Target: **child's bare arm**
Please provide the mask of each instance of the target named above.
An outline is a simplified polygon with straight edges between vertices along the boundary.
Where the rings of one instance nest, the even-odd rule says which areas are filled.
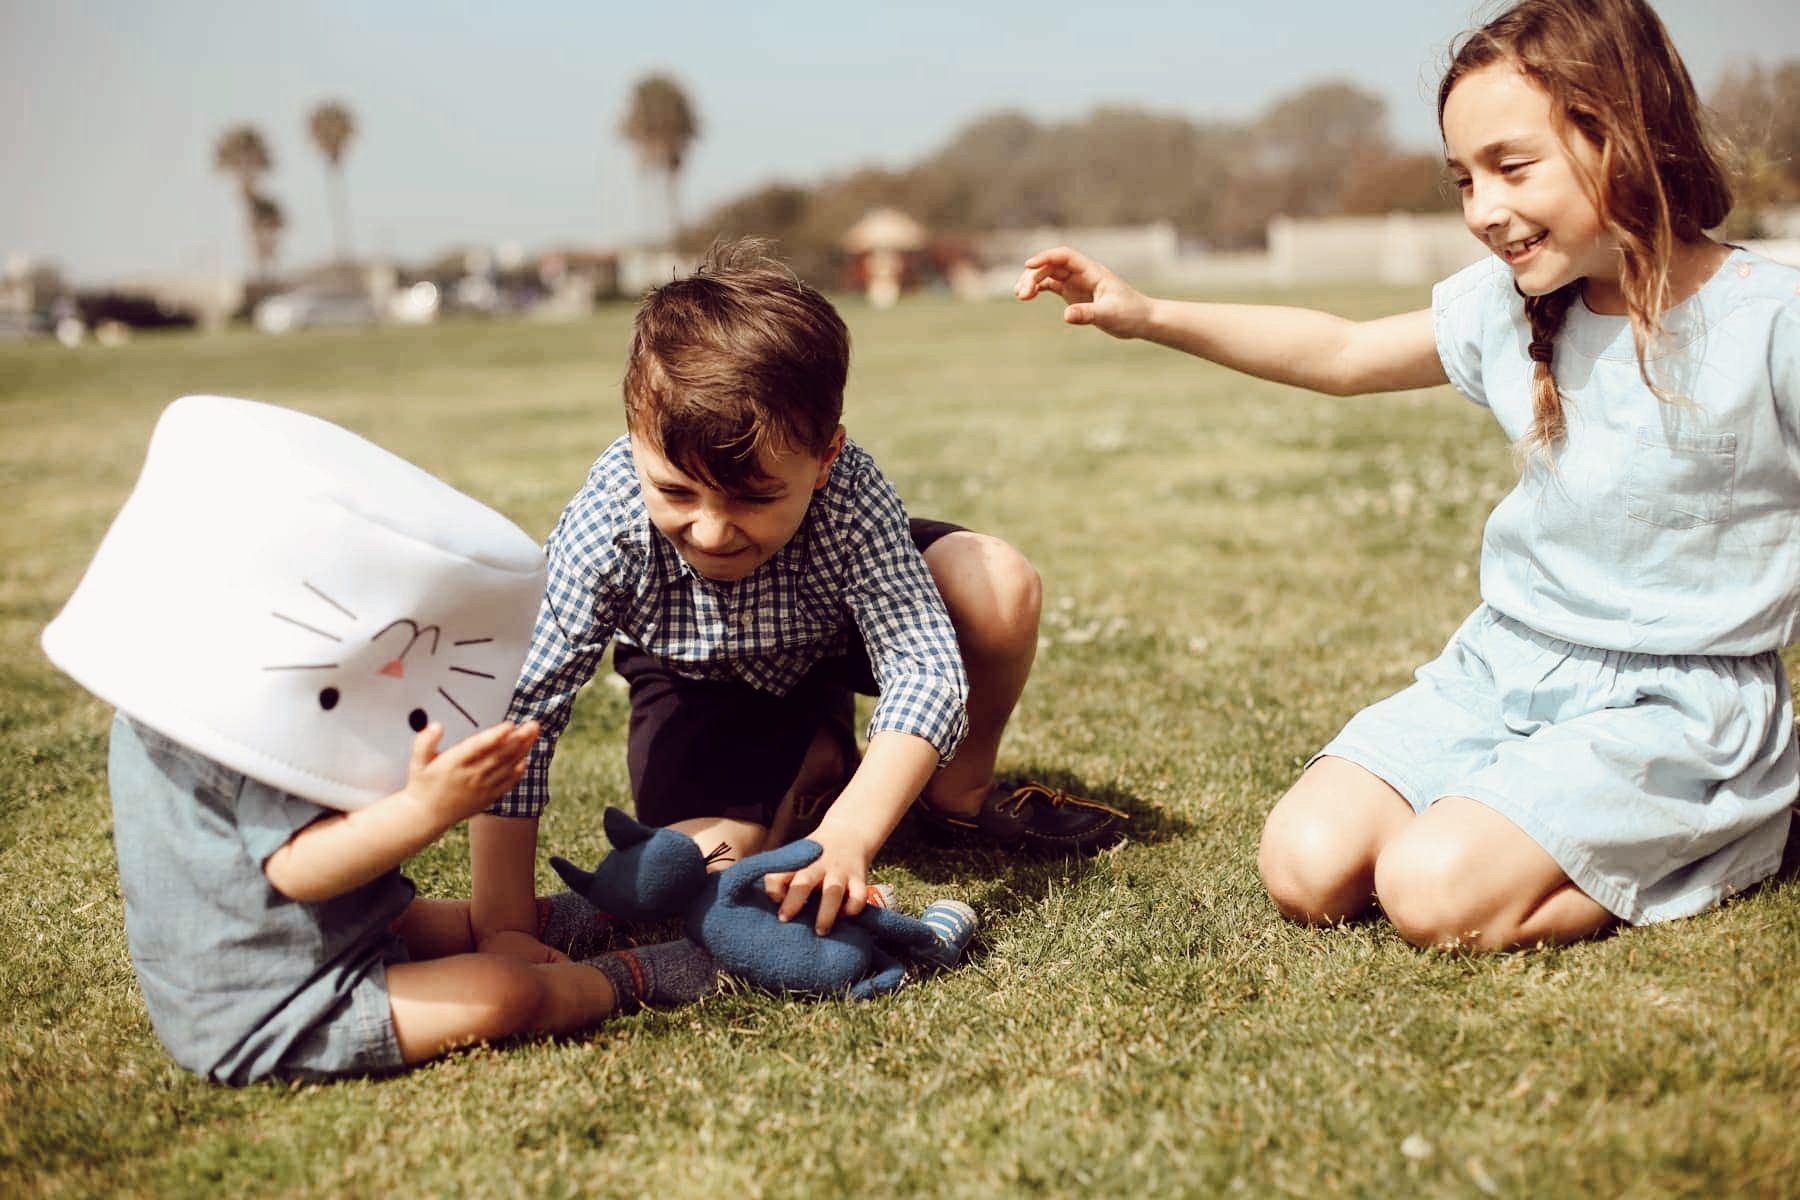
[[[528,962],[562,961],[567,957],[543,945],[536,937],[537,919],[534,878],[538,825],[536,817],[503,817],[485,813],[474,816],[470,823],[471,893],[471,921],[478,951],[504,954]]]
[[[1350,395],[1434,386],[1448,381],[1438,353],[1429,309],[1359,322],[1315,310],[1269,305],[1241,305],[1172,301],[1144,296],[1107,268],[1075,250],[1060,246],[1030,258],[1014,292],[1023,301],[1048,291],[1065,299],[1064,320],[1070,324],[1093,325],[1116,337],[1149,340],[1258,377],[1335,395]]]
[[[464,740],[440,755],[436,748],[444,730],[433,722],[414,739],[406,787],[364,808],[323,818],[303,829],[266,860],[263,870],[273,886],[290,899],[312,903],[338,896],[393,869],[442,835],[445,830],[482,809],[514,785],[523,771],[526,754],[538,735],[535,723],[518,726],[506,721]]]
[[[864,908],[869,864],[938,767],[938,750],[928,741],[915,735],[888,730],[877,732],[869,742],[860,766],[810,837],[824,848],[820,858],[799,871],[764,876],[765,891],[780,906],[779,915],[786,921],[799,913],[815,890],[821,899],[814,929],[822,935],[829,932],[839,915],[853,916]]]

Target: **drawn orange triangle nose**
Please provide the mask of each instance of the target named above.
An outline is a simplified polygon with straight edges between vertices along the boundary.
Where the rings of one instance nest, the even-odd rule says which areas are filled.
[[[404,668],[401,660],[397,658],[384,665],[380,670],[378,674],[398,678],[404,678]]]

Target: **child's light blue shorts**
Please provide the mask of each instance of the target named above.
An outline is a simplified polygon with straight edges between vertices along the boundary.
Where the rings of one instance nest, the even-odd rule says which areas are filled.
[[[393,1024],[385,973],[387,966],[410,961],[404,941],[397,934],[391,938],[384,954],[345,994],[335,1009],[290,1046],[275,1073],[284,1078],[303,1082],[322,1081],[347,1076],[378,1076],[401,1070],[405,1065]]]
[[[1544,848],[1582,891],[1629,924],[1649,923],[1698,913],[1770,876],[1780,863],[1800,780],[1792,698],[1780,657],[1655,656],[1599,650],[1546,637],[1483,606],[1462,625],[1438,658],[1419,669],[1413,686],[1358,713],[1320,754],[1348,759],[1388,782],[1420,813],[1442,795],[1468,796],[1498,811]]]

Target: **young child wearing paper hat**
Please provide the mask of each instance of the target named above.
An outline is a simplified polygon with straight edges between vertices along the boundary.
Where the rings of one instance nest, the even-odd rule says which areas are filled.
[[[230,1085],[271,1077],[310,1079],[398,1070],[475,1041],[580,1030],[619,1010],[696,998],[715,986],[711,959],[686,940],[574,961],[533,962],[473,951],[467,905],[420,900],[399,868],[406,859],[508,791],[520,777],[538,728],[502,721],[544,587],[544,560],[535,542],[503,517],[405,461],[327,422],[285,409],[224,397],[188,397],[171,404],[156,426],[142,474],[70,601],[42,635],[47,655],[78,682],[117,708],[109,751],[109,782],[130,952],[156,1033],[181,1065]]]

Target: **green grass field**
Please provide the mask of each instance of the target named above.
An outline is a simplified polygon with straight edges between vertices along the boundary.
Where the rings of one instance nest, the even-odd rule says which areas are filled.
[[[1569,948],[1483,958],[1411,950],[1382,922],[1319,931],[1284,924],[1263,896],[1252,861],[1261,819],[1310,754],[1357,708],[1403,685],[1475,603],[1478,532],[1512,475],[1508,450],[1484,414],[1446,390],[1343,401],[1247,380],[1168,352],[1061,327],[1050,303],[963,305],[924,297],[883,313],[845,304],[857,341],[847,424],[893,477],[912,510],[1001,534],[1028,552],[1047,581],[1042,652],[1001,766],[1087,790],[1133,812],[1131,840],[1089,862],[1027,865],[984,855],[938,856],[898,839],[876,869],[913,911],[939,893],[968,899],[985,920],[972,966],[880,1002],[803,1005],[736,991],[681,1011],[626,1017],[583,1039],[474,1050],[390,1080],[224,1090],[174,1068],[151,1032],[125,949],[103,769],[108,710],[50,667],[37,644],[133,482],[158,411],[179,394],[219,391],[291,406],[330,418],[404,455],[543,536],[596,452],[622,428],[617,391],[628,311],[573,325],[479,324],[296,336],[145,339],[115,350],[0,344],[0,972],[0,1195],[576,1196],[1800,1195],[1800,887],[1791,874],[1708,915]],[[623,693],[590,688],[559,754],[543,849],[588,862],[602,853],[601,809],[626,803]],[[459,829],[408,867],[427,895],[467,895],[466,839]],[[1416,291],[1286,297],[1356,315],[1424,303]]]

